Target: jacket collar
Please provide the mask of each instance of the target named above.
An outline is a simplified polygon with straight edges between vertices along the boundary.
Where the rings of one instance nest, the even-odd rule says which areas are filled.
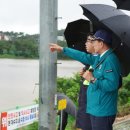
[[[112,54],[112,49],[110,49],[106,51],[99,59],[99,61],[101,61],[105,58],[107,58],[107,57],[111,52]]]

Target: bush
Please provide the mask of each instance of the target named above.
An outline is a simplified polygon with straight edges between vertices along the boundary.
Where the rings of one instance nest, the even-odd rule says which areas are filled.
[[[73,102],[77,104],[79,91],[80,85],[80,76],[77,74],[75,74],[74,77],[68,78],[58,78],[57,81],[57,91],[61,93],[63,93],[69,97],[71,99],[72,99]]]

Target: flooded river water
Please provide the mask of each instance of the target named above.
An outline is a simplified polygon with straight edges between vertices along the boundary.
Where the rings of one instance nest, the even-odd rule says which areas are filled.
[[[37,84],[39,81],[39,61],[37,60],[24,60],[6,59],[0,59],[0,111],[16,107],[16,106],[20,106],[32,104],[34,99],[36,99],[38,96],[38,85],[34,85]],[[73,76],[73,74],[77,72],[82,68],[82,64],[78,62],[74,61],[64,61],[60,60],[62,61],[57,61],[62,64],[58,64],[57,73],[57,74],[60,78],[61,77],[67,76],[65,77]]]

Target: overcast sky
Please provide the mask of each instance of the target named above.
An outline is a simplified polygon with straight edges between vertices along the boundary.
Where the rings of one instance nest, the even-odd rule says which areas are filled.
[[[39,32],[39,1],[41,0],[0,0],[0,30],[3,31],[9,31],[20,32],[24,32],[30,34],[40,33]],[[111,0],[58,0],[58,16],[63,18],[58,20],[58,29],[62,29],[66,27],[67,23],[77,19],[84,18],[82,9],[81,8],[79,5],[80,4],[97,3],[97,1],[101,4],[106,4],[114,6],[116,6],[114,2]]]

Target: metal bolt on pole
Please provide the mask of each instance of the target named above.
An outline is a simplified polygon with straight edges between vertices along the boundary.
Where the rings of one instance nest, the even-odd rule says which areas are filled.
[[[56,42],[57,42],[57,0],[40,0],[40,48],[39,46],[40,50],[39,73],[39,130],[55,130],[56,128],[56,112],[54,109],[54,103],[56,88],[57,67],[56,61],[57,59],[57,54],[55,53],[52,54],[49,49],[49,43]]]

